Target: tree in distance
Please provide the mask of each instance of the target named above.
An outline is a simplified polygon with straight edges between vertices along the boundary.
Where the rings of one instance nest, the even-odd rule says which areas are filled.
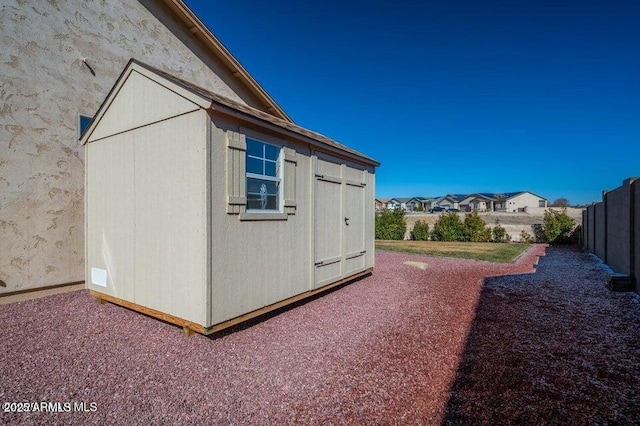
[[[551,203],[550,207],[569,207],[569,200],[565,198],[558,198],[552,203]]]

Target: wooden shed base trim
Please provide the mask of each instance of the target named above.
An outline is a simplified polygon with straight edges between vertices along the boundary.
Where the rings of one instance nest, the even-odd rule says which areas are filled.
[[[205,327],[187,320],[153,309],[142,306],[113,296],[90,290],[90,295],[96,298],[99,303],[109,302],[161,320],[170,323],[180,326],[184,329],[186,335],[189,336],[194,332],[207,335],[217,332],[278,309],[351,281],[372,273],[373,268],[369,268],[365,270],[333,283],[291,297],[264,307],[209,327]]]
[[[115,297],[91,290],[89,290],[90,295],[96,298],[100,304],[104,303],[106,301],[141,313],[182,327],[187,335],[190,335],[188,331],[194,331],[203,334],[208,334],[205,327],[192,322],[166,313]]]

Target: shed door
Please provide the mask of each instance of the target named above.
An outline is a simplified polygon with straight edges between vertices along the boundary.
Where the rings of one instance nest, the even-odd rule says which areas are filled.
[[[344,271],[345,277],[364,268],[365,240],[365,216],[364,212],[365,202],[365,188],[364,183],[347,180],[344,187],[344,215],[345,219],[344,236],[344,254],[345,258]]]
[[[316,159],[314,194],[314,258],[315,288],[332,283],[362,270],[365,265],[365,184],[363,178],[363,172],[343,164],[339,160],[324,156]]]
[[[315,287],[319,287],[339,279],[342,275],[342,247],[343,243],[342,236],[343,225],[342,206],[342,180],[340,176],[334,176],[316,173],[315,182],[315,195],[314,210],[315,222],[314,226],[315,242]]]

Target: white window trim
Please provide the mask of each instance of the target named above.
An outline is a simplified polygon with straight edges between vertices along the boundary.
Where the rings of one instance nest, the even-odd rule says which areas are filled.
[[[283,199],[284,194],[283,189],[284,159],[283,147],[272,143],[266,142],[258,138],[247,136],[247,144],[249,140],[278,148],[279,152],[278,159],[275,163],[276,163],[279,176],[275,177],[266,175],[251,173],[245,171],[245,175],[244,179],[251,178],[278,182],[278,209],[276,210],[248,209],[248,198],[249,193],[247,184],[245,195],[247,199],[247,204],[246,213],[240,217],[240,220],[261,220],[254,215],[274,215],[274,219],[279,220],[281,215],[283,215],[284,200]],[[274,162],[262,157],[258,157],[248,154],[248,150],[247,148],[246,158],[255,158],[260,160]],[[269,220],[267,217],[265,220]]]

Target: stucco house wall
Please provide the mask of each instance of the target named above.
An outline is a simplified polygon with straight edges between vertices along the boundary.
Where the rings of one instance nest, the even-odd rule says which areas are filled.
[[[104,2],[81,0],[71,2],[19,1],[2,1],[0,17],[0,77],[3,83],[0,94],[0,246],[0,293],[84,280],[83,227],[84,150],[78,143],[78,115],[93,116],[129,59],[135,57],[161,69],[169,70],[188,80],[231,99],[264,110],[263,104],[160,0]]]

